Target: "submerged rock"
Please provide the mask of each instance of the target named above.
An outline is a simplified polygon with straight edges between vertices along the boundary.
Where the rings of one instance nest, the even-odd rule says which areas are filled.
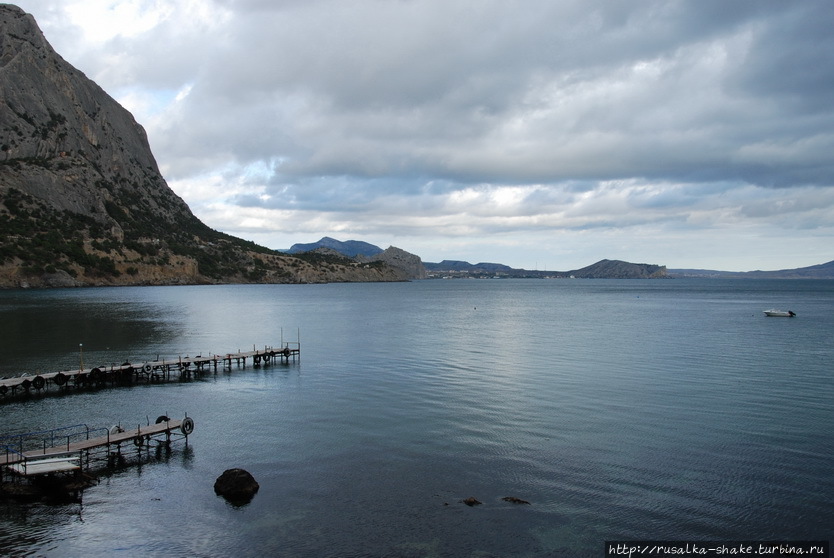
[[[474,506],[483,504],[474,497],[470,497],[461,501],[463,503],[471,507]]]
[[[259,485],[252,475],[246,470],[236,468],[224,471],[222,475],[216,479],[214,486],[215,493],[223,497],[232,504],[237,506],[249,503],[259,489]]]
[[[46,476],[33,478],[30,482],[5,482],[0,484],[0,501],[7,499],[22,502],[37,502],[61,504],[81,501],[81,495],[85,489],[96,484],[97,479],[90,475],[82,473],[71,476]]]
[[[516,497],[510,496],[506,496],[508,497],[503,497],[502,500],[508,502],[516,504],[530,504],[530,502]]]

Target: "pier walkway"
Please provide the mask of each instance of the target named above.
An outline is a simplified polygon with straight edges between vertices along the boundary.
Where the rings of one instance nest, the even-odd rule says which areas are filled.
[[[173,377],[184,379],[191,378],[209,370],[230,369],[234,366],[245,367],[248,360],[256,367],[278,361],[288,362],[300,358],[300,342],[285,342],[279,347],[266,346],[262,349],[253,348],[252,351],[189,357],[180,357],[135,363],[126,362],[120,365],[101,366],[90,368],[81,367],[77,369],[0,379],[0,398],[42,391],[54,386],[61,390],[70,388],[99,387],[109,384],[128,384],[141,381],[158,381],[169,380]]]
[[[160,415],[155,424],[139,425],[134,428],[126,428],[116,425],[108,429],[101,428],[92,430],[82,424],[45,431],[10,436],[0,437],[0,482],[5,470],[22,477],[31,477],[56,473],[78,471],[98,459],[121,455],[123,445],[140,450],[150,446],[154,440],[160,444],[169,444],[173,438],[187,438],[194,428],[194,421],[189,417],[179,420]]]

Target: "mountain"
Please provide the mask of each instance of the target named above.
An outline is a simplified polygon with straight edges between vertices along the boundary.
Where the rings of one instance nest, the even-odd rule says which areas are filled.
[[[489,263],[470,264],[464,261],[446,260],[439,263],[425,263],[424,265],[431,275],[436,276],[473,277],[488,277],[561,278],[571,277],[578,278],[661,278],[667,276],[665,266],[646,264],[637,264],[616,260],[602,260],[594,264],[577,270],[567,271],[546,271],[515,269],[501,264]]]
[[[384,265],[399,270],[404,273],[407,279],[427,279],[427,272],[420,258],[401,249],[392,246],[384,250],[371,244],[359,241],[341,241],[328,237],[323,237],[319,242],[303,244],[294,244],[287,252],[306,257],[313,257],[325,255],[342,259],[351,265],[372,266]]]
[[[615,260],[610,260],[604,259],[592,265],[565,273],[565,275],[581,278],[625,278],[629,279],[638,278],[663,278],[667,276],[667,271],[665,266],[649,264],[638,264]]]
[[[673,269],[669,270],[669,275],[673,277],[703,277],[726,278],[751,278],[774,279],[834,279],[834,260],[826,263],[817,265],[800,268],[769,271],[763,271],[759,270],[744,272],[732,272],[712,270],[694,269]]]
[[[286,283],[342,281],[399,281],[409,279],[404,270],[382,263],[368,266],[336,256],[295,257],[213,230],[199,220],[166,183],[151,152],[145,132],[132,115],[93,82],[59,56],[44,38],[33,17],[15,6],[0,3],[0,219],[0,287],[23,287],[220,283]]]
[[[402,270],[406,274],[409,279],[426,279],[428,275],[423,263],[419,257],[396,247],[390,246],[389,248],[375,255],[367,257],[360,255],[355,258],[360,262],[367,262],[372,263],[381,262],[391,267]]]
[[[352,258],[359,256],[372,257],[384,251],[377,246],[361,241],[349,240],[344,242],[328,237],[323,237],[318,242],[302,244],[298,243],[294,245],[286,252],[292,254],[312,251],[321,248],[328,248],[348,257]]]
[[[690,277],[713,278],[751,278],[774,279],[834,279],[834,261],[826,263],[802,268],[765,271],[734,272],[698,269],[666,269],[666,267],[650,264],[637,264],[616,260],[604,260],[580,269],[569,271],[537,271],[511,268],[500,264],[490,264],[486,263],[472,264],[464,261],[444,260],[439,263],[425,262],[425,266],[431,277],[521,277],[536,278],[549,277],[562,278],[566,277],[585,278],[677,278]]]

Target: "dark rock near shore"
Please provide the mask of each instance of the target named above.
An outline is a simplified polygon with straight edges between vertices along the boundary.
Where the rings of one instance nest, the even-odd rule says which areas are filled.
[[[462,499],[462,503],[466,504],[468,506],[472,507],[477,505],[481,505],[483,503],[474,498],[475,497],[470,497],[463,500]]]
[[[5,482],[0,485],[0,501],[7,499],[20,502],[40,502],[50,504],[60,504],[80,501],[83,490],[97,483],[97,479],[93,476],[82,473],[71,476],[48,476],[33,478],[30,483],[25,481],[17,482]]]
[[[252,475],[247,471],[243,469],[236,468],[227,470],[217,479],[214,485],[215,493],[223,497],[230,503],[237,506],[243,505],[250,502],[259,489],[259,485]]]

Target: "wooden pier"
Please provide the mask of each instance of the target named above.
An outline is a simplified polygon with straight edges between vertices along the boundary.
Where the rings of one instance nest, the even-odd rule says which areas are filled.
[[[123,457],[123,444],[126,451],[131,448],[140,452],[153,444],[168,445],[174,438],[187,438],[194,428],[194,421],[189,417],[179,420],[161,415],[154,424],[125,428],[117,425],[110,428],[90,429],[83,424],[40,432],[0,437],[0,481],[3,481],[3,470],[7,471],[18,477],[34,477],[59,473],[68,473],[91,467],[92,463],[106,458],[109,463],[112,457]]]
[[[245,367],[248,360],[256,367],[282,361],[287,363],[300,357],[300,342],[285,342],[279,347],[266,346],[262,349],[255,348],[251,351],[190,357],[180,357],[135,363],[125,362],[120,365],[113,364],[84,369],[83,364],[77,369],[0,379],[0,399],[17,395],[43,392],[53,386],[62,391],[72,388],[101,387],[108,385],[121,385],[144,381],[151,382],[170,380],[173,376],[182,379],[189,379],[211,370],[230,369],[234,366]]]

